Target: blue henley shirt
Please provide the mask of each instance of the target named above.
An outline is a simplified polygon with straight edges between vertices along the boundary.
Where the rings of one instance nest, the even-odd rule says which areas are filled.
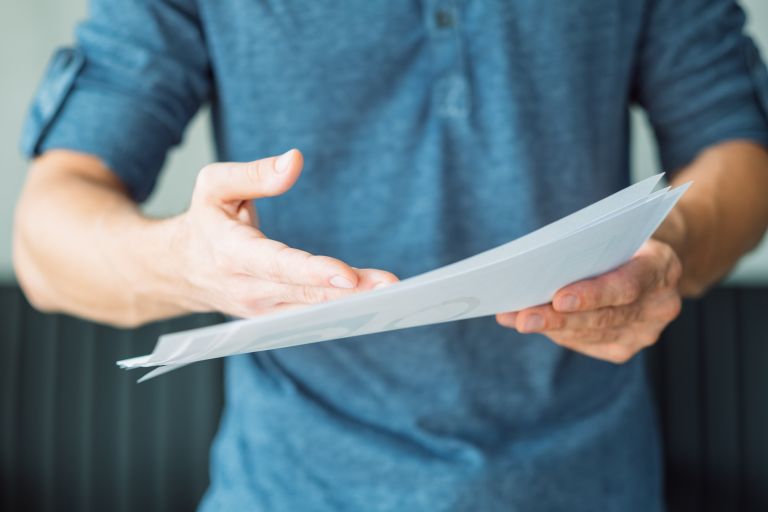
[[[296,186],[283,196],[259,201],[261,224],[268,236],[309,251],[338,257],[355,266],[385,268],[405,278],[506,242],[628,185],[628,111],[633,102],[644,108],[656,133],[663,167],[670,172],[690,162],[705,147],[733,138],[768,144],[768,75],[752,42],[742,34],[744,14],[732,0],[411,0],[407,1],[93,0],[89,18],[78,27],[76,45],[56,53],[31,109],[21,145],[30,157],[52,148],[67,148],[100,156],[140,202],[151,192],[168,149],[180,141],[186,125],[201,105],[210,103],[219,160],[250,161],[297,147],[305,154],[305,171]],[[226,407],[212,452],[211,485],[200,507],[204,511],[594,511],[651,512],[663,509],[659,435],[641,357],[619,366],[570,352],[537,335],[521,335],[485,318],[234,357],[226,362]]]

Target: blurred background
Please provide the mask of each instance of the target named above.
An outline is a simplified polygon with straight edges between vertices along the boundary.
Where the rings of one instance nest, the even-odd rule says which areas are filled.
[[[220,321],[218,315],[204,315],[122,331],[58,315],[41,315],[30,308],[16,287],[11,264],[11,230],[14,205],[24,179],[26,166],[17,149],[21,125],[28,105],[53,49],[71,43],[74,24],[86,15],[87,0],[36,0],[0,3],[0,237],[0,510],[191,510],[207,484],[207,449],[217,424],[221,403],[221,369],[218,362],[203,363],[142,385],[135,385],[136,375],[116,370],[114,360],[149,352],[160,333]],[[668,498],[672,510],[768,510],[768,376],[768,240],[743,260],[725,283],[703,300],[686,304],[682,317],[669,328],[664,339],[649,355],[649,369],[656,385],[666,445]],[[157,190],[144,208],[152,215],[169,215],[185,209],[197,170],[213,158],[206,110],[197,116],[187,132],[183,146],[172,153]],[[659,172],[653,142],[641,112],[633,112],[633,175],[636,179]],[[768,53],[768,0],[744,0],[742,4],[749,15],[748,27],[765,57]]]

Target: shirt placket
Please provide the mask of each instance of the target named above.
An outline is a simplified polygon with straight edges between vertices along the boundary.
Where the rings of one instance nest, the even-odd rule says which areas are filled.
[[[470,108],[469,84],[466,75],[461,12],[460,0],[425,0],[425,20],[430,38],[433,71],[434,75],[433,96],[434,111],[441,117],[458,120],[467,118]]]

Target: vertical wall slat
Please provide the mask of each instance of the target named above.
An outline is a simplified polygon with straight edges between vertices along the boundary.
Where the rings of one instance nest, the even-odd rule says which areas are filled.
[[[55,317],[43,315],[26,307],[22,316],[21,376],[22,398],[19,417],[21,421],[18,439],[21,455],[18,466],[20,479],[19,488],[25,502],[29,502],[37,510],[47,510],[48,497],[52,494],[53,448],[52,444],[54,428],[53,421],[53,384],[55,360]]]
[[[120,372],[115,372],[116,380],[114,398],[116,405],[114,435],[117,454],[115,463],[117,493],[115,497],[114,509],[118,512],[129,512],[143,508],[141,503],[135,502],[132,495],[130,473],[133,462],[132,455],[134,450],[131,442],[131,423],[128,418],[136,412],[132,409],[132,402],[131,397],[136,383],[127,375],[120,375]],[[114,341],[119,359],[126,358],[134,355],[131,351],[132,340],[136,335],[131,331],[116,331]]]
[[[703,364],[704,419],[705,429],[704,493],[702,503],[704,511],[718,512],[728,510],[740,510],[740,416],[739,399],[738,324],[736,291],[727,289],[717,289],[700,305],[700,341],[704,355]]]
[[[16,288],[0,288],[0,320],[3,334],[0,338],[0,425],[0,510],[16,510],[20,507],[17,500],[18,478],[17,466],[19,458],[17,441],[21,395],[20,386],[21,332],[22,306],[22,296]]]
[[[55,416],[56,394],[56,381],[59,370],[59,365],[57,360],[59,343],[58,336],[58,331],[60,316],[55,315],[50,318],[46,331],[49,337],[46,341],[50,346],[40,346],[40,352],[45,354],[41,361],[40,372],[42,383],[44,387],[41,404],[40,402],[43,438],[39,440],[44,456],[42,463],[44,472],[42,490],[43,509],[49,512],[58,510],[54,499],[55,478],[55,435],[56,431]]]
[[[157,383],[163,379],[152,380],[144,384],[137,384],[136,380],[141,376],[142,370],[125,372],[120,371],[135,387],[131,398],[130,433],[130,445],[133,451],[130,479],[130,485],[133,493],[132,505],[144,512],[150,512],[156,510],[154,493],[155,495],[154,469],[156,457],[156,450],[154,437],[156,421],[153,404],[156,397]],[[144,353],[140,350],[136,354]],[[174,428],[172,424],[167,428]],[[138,340],[133,340],[135,345]]]
[[[120,461],[117,461],[121,450],[117,446],[121,429],[118,424],[119,410],[123,405],[118,400],[116,395],[120,379],[124,377],[114,363],[121,356],[119,343],[120,331],[111,327],[99,326],[95,330],[94,351],[94,360],[90,371],[93,376],[92,453],[91,459],[94,470],[91,481],[91,493],[95,510],[101,510],[104,503],[113,503],[120,490]]]
[[[69,510],[88,511],[90,471],[89,449],[90,445],[90,418],[89,414],[91,399],[88,388],[83,367],[90,367],[88,354],[92,345],[92,327],[85,322],[68,317],[61,317],[58,323],[56,342],[58,346],[56,363],[60,369],[57,373],[54,407],[55,436],[54,441],[54,498],[57,510]]]
[[[702,473],[703,460],[702,451],[704,445],[701,424],[702,411],[700,390],[701,374],[700,361],[701,355],[698,343],[698,312],[695,303],[686,302],[680,317],[668,327],[661,341],[664,345],[663,360],[665,407],[661,412],[665,446],[666,463],[667,499],[671,511],[702,510],[701,499],[703,482]]]
[[[200,491],[192,498],[198,503],[206,488],[209,478],[208,472],[209,464],[209,446],[218,428],[220,415],[213,412],[222,410],[224,401],[222,388],[209,385],[213,382],[223,382],[223,364],[217,364],[213,361],[207,361],[200,369],[199,376],[195,380],[195,395],[200,400],[194,404],[192,420],[192,444],[197,447],[206,446],[206,449],[197,449],[191,452],[193,456],[191,465],[194,469],[194,488]]]
[[[80,506],[79,510],[90,512],[98,512],[99,504],[95,502],[92,490],[92,483],[95,476],[99,473],[98,466],[94,466],[94,449],[93,445],[94,433],[94,418],[96,409],[95,402],[95,391],[100,385],[95,379],[94,369],[98,362],[96,356],[97,338],[97,325],[79,322],[84,335],[82,348],[79,352],[82,356],[79,362],[79,388],[82,398],[82,408],[79,444],[82,448],[82,461],[80,485],[78,495]]]
[[[169,412],[170,403],[169,388],[172,381],[168,379],[154,379],[155,391],[153,398],[153,413],[150,420],[153,424],[153,445],[155,452],[154,465],[151,469],[153,475],[154,501],[156,511],[161,512],[169,509],[169,494],[167,473],[169,469],[169,445],[170,431],[169,427],[171,419]]]

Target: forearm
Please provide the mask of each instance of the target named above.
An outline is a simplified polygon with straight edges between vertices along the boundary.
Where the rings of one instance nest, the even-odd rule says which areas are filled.
[[[190,307],[178,304],[173,294],[172,269],[164,268],[173,245],[174,220],[152,220],[141,215],[136,206],[123,191],[118,181],[95,159],[66,153],[55,152],[37,159],[30,171],[26,186],[17,206],[14,231],[14,264],[20,283],[33,304],[42,310],[63,312],[118,325],[129,326],[184,313]]]
[[[758,145],[746,142],[728,142],[707,149],[690,165],[676,173],[671,181],[674,186],[692,180],[692,185],[654,237],[670,244],[676,251],[682,262],[683,274],[679,288],[685,297],[699,295],[728,272],[743,254],[757,245],[768,227],[768,152]]]

